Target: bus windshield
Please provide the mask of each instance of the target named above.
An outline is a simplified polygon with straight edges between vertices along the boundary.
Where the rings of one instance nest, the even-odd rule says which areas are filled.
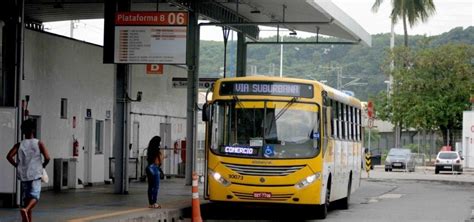
[[[247,157],[252,158],[268,158],[272,159],[283,158],[309,158],[319,154],[319,140],[320,136],[319,127],[320,122],[318,113],[319,108],[316,104],[298,103],[296,98],[290,101],[241,101],[236,98],[234,100],[228,101],[217,101],[214,105],[214,109],[212,124],[212,136],[211,149],[219,155]]]

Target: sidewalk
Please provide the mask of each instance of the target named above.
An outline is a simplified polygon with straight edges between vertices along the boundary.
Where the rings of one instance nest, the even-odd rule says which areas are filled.
[[[182,214],[182,209],[191,206],[191,186],[185,186],[185,179],[168,179],[161,181],[158,198],[159,204],[162,204],[162,209],[149,209],[147,201],[147,184],[142,182],[130,182],[129,195],[118,195],[113,193],[114,189],[114,185],[104,185],[88,187],[82,189],[68,190],[60,192],[48,191],[41,192],[41,198],[39,203],[33,212],[33,217],[35,221],[68,221],[72,222],[87,221],[166,221],[179,221]],[[12,222],[21,221],[19,209],[15,208],[0,208],[0,222]]]
[[[367,177],[367,173],[363,170],[361,177],[367,179],[372,179],[395,180],[409,180],[428,181],[432,181],[448,183],[453,184],[474,184],[474,169],[470,168],[465,168],[462,174],[453,173],[448,171],[441,171],[440,174],[435,174],[434,167],[427,167],[421,166],[416,168],[415,172],[406,172],[402,170],[395,170],[391,172],[384,172],[384,166],[376,165],[378,166],[374,166],[374,170],[370,171],[369,178]]]

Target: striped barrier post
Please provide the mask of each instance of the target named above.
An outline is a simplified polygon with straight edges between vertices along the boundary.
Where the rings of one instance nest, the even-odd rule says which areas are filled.
[[[198,189],[198,176],[196,172],[193,172],[193,174],[192,179],[193,177],[192,186],[192,222],[202,222],[201,212],[200,209],[200,205]]]
[[[368,175],[369,178],[369,172],[371,168],[371,155],[368,151],[365,156],[366,167],[366,171]]]

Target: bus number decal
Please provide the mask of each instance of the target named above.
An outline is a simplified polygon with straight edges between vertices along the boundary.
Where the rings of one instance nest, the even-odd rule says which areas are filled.
[[[229,179],[242,180],[245,178],[241,175],[235,174],[229,174]]]

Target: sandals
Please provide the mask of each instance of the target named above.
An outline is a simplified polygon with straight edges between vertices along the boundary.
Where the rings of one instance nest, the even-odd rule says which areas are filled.
[[[161,206],[158,204],[156,203],[152,205],[149,205],[149,208],[157,209],[161,209]]]

